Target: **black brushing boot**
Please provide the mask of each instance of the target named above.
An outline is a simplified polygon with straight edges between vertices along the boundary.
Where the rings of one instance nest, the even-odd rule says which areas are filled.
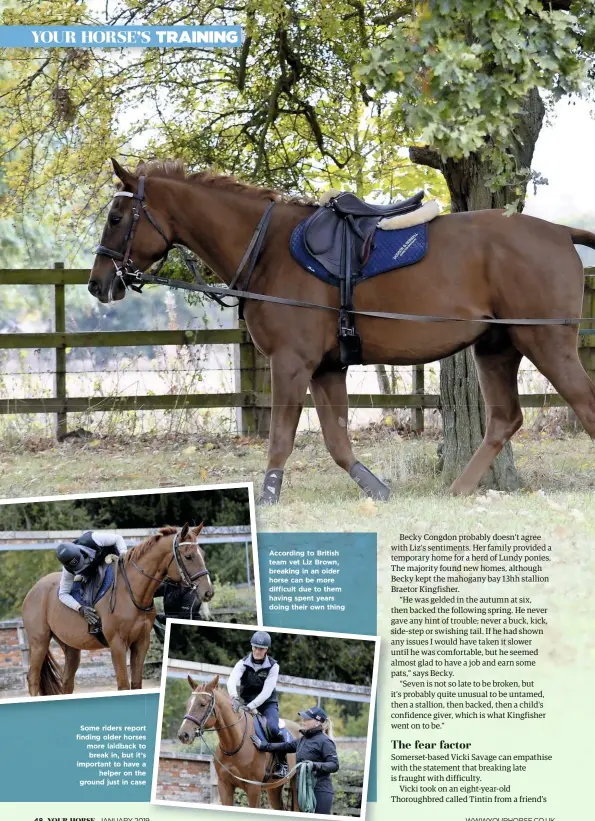
[[[259,505],[267,505],[276,504],[279,500],[282,483],[284,470],[280,469],[271,469],[266,472],[260,497],[258,501]]]
[[[385,501],[390,497],[391,492],[388,486],[380,480],[367,468],[359,461],[354,463],[349,471],[349,475],[368,496],[374,499]]]

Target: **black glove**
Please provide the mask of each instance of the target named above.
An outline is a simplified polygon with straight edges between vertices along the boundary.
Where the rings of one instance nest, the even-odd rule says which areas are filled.
[[[312,762],[312,772],[320,772],[322,769],[321,762]]]
[[[250,737],[255,746],[260,750],[266,750],[268,746],[268,744],[261,739],[256,735],[252,734]]]
[[[79,611],[88,623],[93,626],[99,623],[100,619],[99,615],[95,609],[95,608],[88,606],[82,606]]]

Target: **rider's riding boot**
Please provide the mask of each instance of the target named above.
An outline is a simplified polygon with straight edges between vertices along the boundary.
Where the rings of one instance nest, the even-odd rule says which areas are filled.
[[[276,768],[274,772],[274,778],[283,778],[287,777],[288,773],[287,756],[283,753],[277,753],[276,756],[277,759],[276,764]]]

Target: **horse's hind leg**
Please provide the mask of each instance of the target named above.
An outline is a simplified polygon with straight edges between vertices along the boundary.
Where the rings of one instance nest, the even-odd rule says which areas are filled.
[[[588,376],[581,363],[577,349],[577,329],[567,326],[554,326],[552,327],[520,328],[514,329],[514,335],[520,350],[530,359],[544,376],[548,379],[559,394],[567,401],[578,417],[589,436],[595,443],[595,385]]]
[[[81,650],[65,645],[63,647],[65,662],[62,677],[62,685],[64,694],[71,694],[74,690],[75,676],[80,663]]]
[[[517,380],[519,367],[522,355],[511,342],[506,331],[498,329],[489,332],[474,345],[474,355],[481,390],[485,404],[486,416],[486,429],[482,443],[465,468],[462,474],[451,486],[451,492],[458,494],[467,494],[472,492],[506,443],[522,425],[523,417],[519,400]]]
[[[390,489],[355,458],[349,438],[347,426],[348,414],[348,397],[346,385],[346,370],[339,371],[326,371],[314,376],[310,383],[310,388],[315,404],[327,448],[336,463],[345,470],[369,497],[386,500],[390,494]]]
[[[33,633],[27,630],[29,643],[29,666],[27,677],[28,687],[30,696],[35,697],[40,696],[40,681],[42,668],[48,652],[51,638],[51,633],[48,627],[46,631],[38,630]]]
[[[279,499],[285,464],[292,451],[296,432],[312,371],[300,357],[292,353],[283,353],[272,356],[271,362],[273,404],[269,440],[269,448],[267,469],[259,502],[263,504],[275,504]]]

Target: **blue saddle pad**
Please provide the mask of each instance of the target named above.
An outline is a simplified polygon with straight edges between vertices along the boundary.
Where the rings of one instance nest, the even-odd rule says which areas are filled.
[[[426,255],[428,246],[427,233],[427,222],[420,225],[397,230],[385,231],[377,228],[373,238],[373,248],[368,261],[360,273],[353,276],[352,280],[354,284],[382,273],[417,263]],[[293,230],[290,242],[290,250],[293,257],[301,266],[325,282],[338,287],[341,280],[326,270],[323,265],[310,254],[305,245],[303,237],[305,224],[309,217]]]
[[[263,726],[262,717],[259,715],[255,717],[254,724],[254,728],[257,735],[261,740],[265,742],[268,740],[265,734]],[[286,742],[293,741],[293,737],[289,730],[285,727],[281,727],[280,732]]]
[[[113,564],[106,565],[106,570],[104,578],[100,588],[95,598],[94,603],[97,603],[107,592],[111,588],[113,580]],[[71,594],[78,604],[82,604],[82,597],[81,582],[76,581],[71,590]]]

